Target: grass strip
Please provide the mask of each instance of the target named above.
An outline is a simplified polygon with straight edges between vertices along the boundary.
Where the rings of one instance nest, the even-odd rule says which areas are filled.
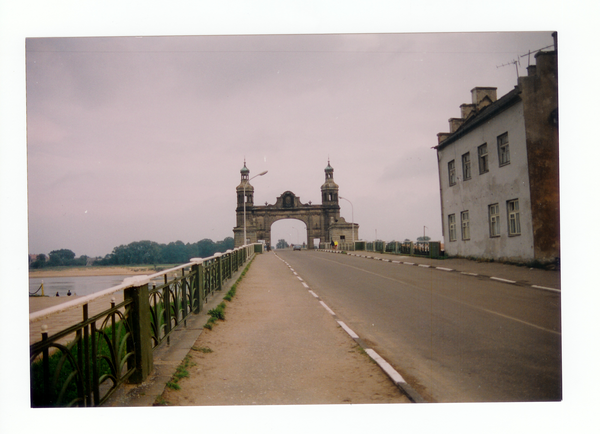
[[[226,305],[223,301],[215,308],[208,311],[210,317],[205,325],[203,326],[205,329],[212,330],[217,321],[220,320],[225,321],[225,311]],[[241,281],[247,272],[254,259],[252,259],[246,266],[239,277],[227,293],[224,298],[224,300],[230,302],[236,294],[237,286]]]

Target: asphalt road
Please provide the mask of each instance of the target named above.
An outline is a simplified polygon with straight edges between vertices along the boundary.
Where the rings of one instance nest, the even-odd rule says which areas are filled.
[[[336,255],[307,251],[277,251],[340,318],[385,359],[429,402],[494,402],[555,401],[562,399],[561,357],[560,294],[433,269],[382,262],[340,254]]]

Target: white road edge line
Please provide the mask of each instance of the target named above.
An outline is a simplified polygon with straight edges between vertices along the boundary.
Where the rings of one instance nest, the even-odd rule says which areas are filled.
[[[542,286],[534,285],[532,285],[533,288],[542,289],[556,292],[560,293],[562,291],[559,289],[551,288]]]
[[[430,268],[430,265],[424,264],[418,264],[419,267],[428,268]]]
[[[354,339],[359,339],[359,336],[342,321],[337,321],[340,326]]]
[[[303,281],[303,279],[299,276],[295,276],[299,279],[297,280]]]
[[[511,283],[514,284],[517,282],[515,281],[506,279],[495,277],[490,277],[490,279],[507,283]]]
[[[320,301],[320,303],[331,315],[335,315],[335,313],[322,301]]]
[[[442,267],[436,267],[436,269],[444,271],[453,271],[453,269]]]
[[[314,296],[316,298],[318,298],[318,296],[314,291],[310,290],[308,292]],[[308,289],[308,286],[307,287]]]
[[[478,276],[478,274],[477,273],[465,272],[461,272],[461,274],[473,276]]]
[[[402,376],[386,361],[373,350],[369,348],[364,350],[384,371],[395,383],[402,383],[406,384],[406,382]]]

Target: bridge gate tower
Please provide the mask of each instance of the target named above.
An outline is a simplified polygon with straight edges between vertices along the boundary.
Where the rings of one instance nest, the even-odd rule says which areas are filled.
[[[275,204],[266,204],[262,206],[255,206],[253,200],[254,188],[249,182],[249,171],[244,161],[244,167],[240,170],[241,181],[236,190],[237,194],[236,225],[233,230],[235,248],[244,244],[244,200],[246,204],[246,231],[247,243],[253,243],[263,240],[267,246],[272,246],[271,233],[271,227],[274,222],[284,219],[298,219],[306,224],[307,234],[307,247],[310,249],[314,248],[314,239],[319,238],[321,242],[329,243],[333,241],[350,243],[353,239],[358,241],[358,223],[348,223],[340,214],[339,198],[338,193],[339,187],[334,181],[333,174],[334,170],[329,163],[325,169],[325,181],[321,188],[322,205],[303,204],[298,196],[288,190],[277,198]],[[354,239],[351,235],[354,230]]]

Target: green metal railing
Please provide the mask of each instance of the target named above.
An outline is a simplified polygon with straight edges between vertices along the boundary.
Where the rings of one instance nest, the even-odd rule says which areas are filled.
[[[255,245],[248,245],[206,258],[195,258],[189,263],[148,276],[135,276],[127,279],[120,285],[50,308],[30,314],[30,325],[68,309],[81,308],[83,315],[80,322],[49,336],[46,327],[42,327],[41,341],[33,343],[30,348],[31,407],[64,407],[77,406],[88,407],[101,405],[125,382],[142,383],[153,369],[153,349],[168,341],[173,331],[186,324],[186,320],[192,315],[201,313],[203,306],[211,295],[223,288],[223,284],[254,255]],[[109,308],[92,316],[88,315],[89,303],[100,298],[123,290],[124,300],[116,305],[113,297]]]
[[[444,253],[441,249],[441,243],[432,241],[424,242],[398,242],[394,241],[390,242],[379,241],[356,241],[355,243],[339,242],[336,249],[338,251],[366,251],[384,253],[431,257],[437,259],[444,257]],[[321,243],[319,248],[323,250],[331,250],[330,243]]]

